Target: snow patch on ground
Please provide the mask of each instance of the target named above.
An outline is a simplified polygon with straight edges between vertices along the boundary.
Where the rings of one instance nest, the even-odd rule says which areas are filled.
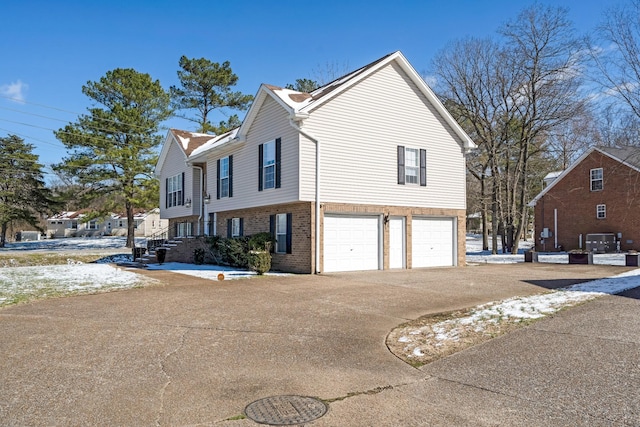
[[[509,322],[516,323],[528,320],[540,318],[554,313],[563,308],[572,306],[605,295],[617,294],[640,286],[640,269],[636,269],[611,277],[574,285],[543,294],[524,297],[516,297],[479,306],[470,311],[468,315],[443,321],[431,325],[402,329],[398,342],[406,344],[404,348],[404,355],[408,358],[414,358],[424,356],[430,347],[438,348],[452,342],[457,342],[465,331],[482,332],[501,322]]]
[[[148,270],[165,270],[177,273],[189,275],[205,279],[214,280],[218,280],[218,275],[223,273],[224,279],[222,280],[249,278],[257,276],[256,272],[224,266],[212,265],[205,264],[203,265],[188,264],[175,262],[168,262],[170,263],[156,264],[148,264]],[[264,274],[266,275],[284,276],[289,274],[283,273],[268,272]]]

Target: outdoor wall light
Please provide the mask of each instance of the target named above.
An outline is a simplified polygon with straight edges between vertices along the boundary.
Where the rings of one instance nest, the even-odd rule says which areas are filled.
[[[210,194],[207,194],[204,198],[204,202],[205,204],[209,204],[211,200],[211,198]]]
[[[187,199],[185,202],[185,207],[187,207],[187,208],[191,207],[191,199]]]

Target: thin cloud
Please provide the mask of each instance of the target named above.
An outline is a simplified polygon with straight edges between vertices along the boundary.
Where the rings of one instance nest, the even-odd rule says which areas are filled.
[[[26,101],[26,92],[28,89],[28,85],[24,83],[20,80],[16,81],[18,82],[14,82],[0,86],[0,93],[3,97],[7,97],[16,102],[23,103]]]

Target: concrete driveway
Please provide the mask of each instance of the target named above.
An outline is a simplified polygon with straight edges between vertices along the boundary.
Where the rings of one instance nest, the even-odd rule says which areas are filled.
[[[466,425],[577,425],[611,425],[620,422],[640,423],[637,385],[640,381],[637,299],[611,296],[567,311],[549,320],[415,370],[390,354],[385,345],[385,337],[394,326],[424,314],[448,311],[621,273],[624,267],[524,264],[404,271],[386,271],[316,276],[265,277],[247,280],[216,282],[160,271],[144,273],[162,280],[163,285],[106,294],[54,299],[0,310],[0,419],[3,425],[256,425],[252,420],[238,419],[247,404],[261,398],[279,395],[313,396],[331,401],[327,414],[310,424],[319,426]],[[596,375],[582,380],[589,368]]]

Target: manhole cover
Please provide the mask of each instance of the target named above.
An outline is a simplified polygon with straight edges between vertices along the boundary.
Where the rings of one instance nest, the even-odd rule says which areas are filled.
[[[326,404],[319,400],[309,397],[290,395],[284,395],[264,398],[251,403],[245,408],[245,413],[247,417],[258,423],[273,425],[295,425],[311,421],[321,417],[326,413],[327,409]]]

